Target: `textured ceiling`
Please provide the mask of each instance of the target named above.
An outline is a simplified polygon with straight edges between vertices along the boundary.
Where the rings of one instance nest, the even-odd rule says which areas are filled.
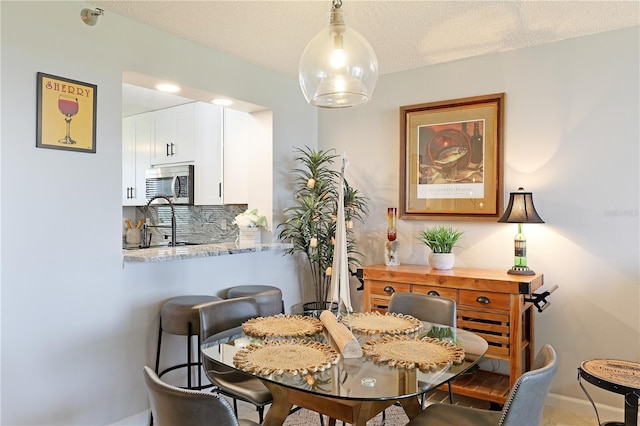
[[[627,1],[402,1],[344,0],[342,7],[346,25],[359,32],[369,41],[377,55],[381,75],[464,58],[542,44],[632,26],[640,25],[640,4],[639,0]],[[283,74],[297,77],[298,61],[308,41],[327,25],[331,2],[327,0],[287,1],[186,1],[94,0],[92,4],[105,10],[97,25],[109,25],[108,14],[114,12]]]

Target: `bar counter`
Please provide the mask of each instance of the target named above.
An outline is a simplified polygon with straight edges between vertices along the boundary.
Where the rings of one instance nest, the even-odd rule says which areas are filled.
[[[293,245],[282,243],[275,243],[259,244],[247,246],[239,246],[234,243],[219,243],[215,244],[204,244],[180,246],[173,247],[167,246],[146,248],[142,249],[123,249],[123,262],[155,263],[167,261],[209,257],[248,253],[289,249]]]

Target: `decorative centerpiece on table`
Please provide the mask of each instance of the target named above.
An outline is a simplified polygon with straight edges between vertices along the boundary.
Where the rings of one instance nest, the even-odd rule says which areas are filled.
[[[238,238],[237,242],[239,246],[244,246],[260,244],[261,240],[261,230],[266,229],[267,221],[264,215],[259,214],[258,209],[253,209],[251,210],[247,209],[246,211],[236,216],[232,224],[238,226],[239,230]]]
[[[464,232],[456,230],[450,226],[435,226],[421,232],[417,238],[420,242],[428,246],[431,250],[428,261],[431,268],[441,270],[447,270],[453,268],[455,261],[455,257],[452,251],[456,244]]]
[[[334,150],[322,151],[306,147],[296,149],[298,167],[293,170],[295,189],[293,193],[294,205],[284,209],[285,221],[278,226],[282,228],[279,234],[279,240],[292,244],[292,248],[285,251],[286,254],[302,254],[307,261],[310,269],[314,300],[304,304],[304,311],[315,310],[320,311],[332,307],[329,299],[336,232],[340,185],[343,185],[345,226],[346,230],[346,248],[349,268],[360,265],[362,254],[357,251],[353,231],[354,220],[362,222],[368,212],[367,199],[349,184],[345,178],[341,183],[340,172],[332,168],[337,155]]]

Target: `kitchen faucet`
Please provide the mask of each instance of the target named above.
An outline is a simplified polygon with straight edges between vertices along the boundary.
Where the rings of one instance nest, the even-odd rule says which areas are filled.
[[[147,203],[144,209],[144,219],[142,231],[142,241],[141,248],[148,248],[150,245],[151,235],[148,235],[148,227],[165,228],[169,227],[165,225],[147,225],[147,213],[149,205],[155,200],[160,198],[165,199],[168,203],[171,209],[171,239],[170,246],[175,247],[176,245],[176,237],[177,231],[175,211],[174,205],[169,197],[160,195],[151,198]]]

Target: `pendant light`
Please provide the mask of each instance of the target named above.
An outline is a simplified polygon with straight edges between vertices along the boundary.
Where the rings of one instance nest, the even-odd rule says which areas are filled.
[[[314,106],[328,108],[340,108],[356,106],[368,102],[372,97],[378,77],[378,64],[375,53],[367,41],[355,31],[345,26],[341,8],[343,0],[333,0],[331,10],[329,26],[316,35],[308,44],[301,57],[299,68],[299,80],[302,91],[307,101]]]

